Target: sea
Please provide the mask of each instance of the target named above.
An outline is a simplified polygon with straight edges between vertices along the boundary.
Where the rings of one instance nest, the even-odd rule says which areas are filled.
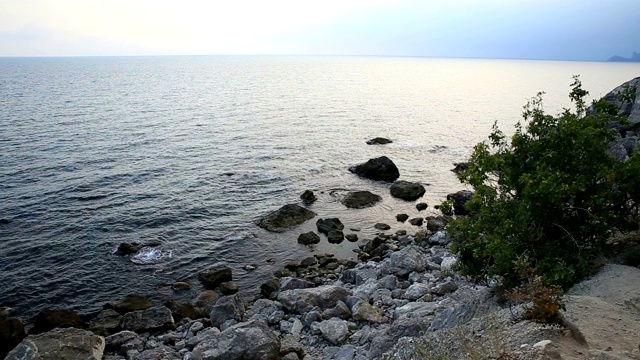
[[[69,308],[88,315],[96,315],[105,303],[132,293],[145,294],[158,302],[175,297],[190,298],[202,290],[196,274],[212,266],[230,266],[243,296],[256,296],[260,285],[286,264],[318,253],[331,253],[343,258],[355,257],[356,243],[329,244],[324,237],[318,246],[298,245],[298,234],[314,230],[316,218],[337,217],[361,239],[374,236],[376,222],[390,224],[389,234],[401,229],[413,233],[421,228],[397,222],[394,215],[405,212],[412,217],[439,214],[433,207],[445,200],[447,194],[464,189],[451,171],[455,163],[466,161],[476,143],[486,139],[494,122],[508,134],[521,118],[523,105],[539,92],[545,92],[545,110],[554,115],[571,106],[568,96],[573,75],[579,75],[592,100],[601,97],[624,82],[640,75],[640,64],[616,63],[380,57],[175,56],[149,57],[0,58],[0,306],[7,306],[29,321],[42,309]],[[384,154],[399,167],[400,179],[424,184],[428,192],[420,200],[409,202],[390,197],[389,184],[362,179],[348,171],[349,167]],[[308,188],[319,197],[310,207],[318,217],[283,233],[271,233],[255,225],[260,217],[289,203],[301,203],[299,196]],[[383,197],[376,206],[364,209],[348,209],[339,202],[348,191],[367,190]],[[120,243],[160,244],[133,256],[120,256],[114,252]],[[186,294],[173,294],[171,283],[188,280],[193,286]],[[365,144],[375,137],[389,138],[394,142],[380,147]],[[417,212],[417,201],[429,203],[427,211]]]

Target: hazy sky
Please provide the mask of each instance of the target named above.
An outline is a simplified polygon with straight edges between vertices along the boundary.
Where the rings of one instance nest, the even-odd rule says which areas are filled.
[[[0,0],[0,56],[135,55],[194,54],[300,54],[510,58],[576,60],[604,60],[615,54],[629,57],[632,51],[640,51],[640,0],[350,0],[45,0]]]

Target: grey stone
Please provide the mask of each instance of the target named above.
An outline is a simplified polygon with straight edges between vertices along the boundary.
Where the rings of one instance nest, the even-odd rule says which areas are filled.
[[[279,292],[290,290],[310,288],[316,286],[312,282],[301,279],[288,277],[280,278]]]
[[[135,356],[134,356],[133,360],[174,360],[182,358],[176,350],[168,346],[161,345],[153,349],[149,349],[141,352]]]
[[[442,296],[455,291],[458,289],[458,285],[454,282],[448,282],[440,284],[439,284],[430,290],[433,294],[440,295]]]
[[[352,315],[354,320],[359,321],[364,321],[376,323],[380,323],[382,319],[381,312],[379,308],[375,306],[370,305],[367,301],[359,301],[353,306],[352,311]]]
[[[350,192],[341,200],[342,204],[349,208],[354,208],[358,209],[365,208],[373,206],[382,199],[379,195],[374,194],[368,191],[357,191],[355,192]]]
[[[313,231],[309,232],[300,234],[297,240],[299,244],[307,245],[318,244],[320,241],[320,237],[314,232]]]
[[[446,257],[442,259],[440,266],[442,271],[450,271],[456,266],[457,262],[457,258],[452,256],[450,257]]]
[[[398,198],[409,201],[413,201],[423,196],[426,190],[421,184],[417,183],[400,180],[393,182],[390,188],[390,192],[392,196]]]
[[[193,301],[192,299],[191,305],[195,307],[205,314],[209,314],[220,297],[217,293],[212,290],[205,290],[198,295]]]
[[[329,319],[335,317],[342,319],[348,319],[351,315],[351,313],[349,309],[346,304],[342,301],[338,301],[335,307],[323,311],[322,316],[325,319]]]
[[[302,314],[316,307],[322,311],[336,306],[339,301],[344,301],[352,292],[345,288],[337,286],[327,285],[314,288],[289,290],[279,293],[277,297],[278,301],[283,304],[286,309],[294,313]]]
[[[219,334],[210,336],[202,340],[194,349],[191,356],[195,360],[280,360],[279,354],[281,345],[279,340],[271,331],[266,324],[260,321],[252,321],[232,326]]]
[[[250,310],[245,315],[251,320],[261,320],[266,322],[269,324],[275,324],[280,322],[284,317],[283,306],[278,302],[265,299],[257,299],[254,303]]]
[[[221,283],[232,281],[232,269],[225,266],[215,267],[202,271],[197,275],[204,288],[208,290],[215,290]]]
[[[161,306],[148,308],[148,309],[131,312],[124,315],[120,325],[121,329],[134,331],[139,333],[144,332],[154,331],[170,329],[175,329],[175,323],[170,310],[167,307]]]
[[[219,328],[225,321],[232,319],[238,321],[242,321],[245,310],[243,305],[238,295],[233,295],[220,297],[209,314],[212,325]]]
[[[39,360],[78,359],[92,359],[99,360],[103,357],[105,346],[105,340],[102,336],[96,335],[89,331],[75,328],[57,328],[41,334],[27,336],[16,348],[9,352],[5,359],[8,360],[24,360],[28,359]]]
[[[429,285],[422,283],[416,283],[412,285],[405,291],[404,297],[407,299],[414,301],[422,297],[430,292],[430,289]]]
[[[348,329],[347,322],[344,320],[334,318],[320,322],[319,329],[323,337],[330,342],[335,345],[339,345],[345,342],[348,336]]]
[[[414,246],[409,246],[393,253],[388,258],[384,260],[380,268],[380,273],[382,276],[391,274],[402,277],[407,275],[414,271],[420,272],[425,270],[421,252]]]

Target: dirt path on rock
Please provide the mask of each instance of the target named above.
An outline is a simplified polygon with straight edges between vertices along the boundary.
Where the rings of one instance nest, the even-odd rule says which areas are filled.
[[[622,265],[609,264],[591,279],[579,283],[566,293],[566,317],[576,325],[587,341],[587,345],[582,345],[567,334],[558,336],[552,340],[552,344],[546,349],[547,359],[640,359],[640,269]]]

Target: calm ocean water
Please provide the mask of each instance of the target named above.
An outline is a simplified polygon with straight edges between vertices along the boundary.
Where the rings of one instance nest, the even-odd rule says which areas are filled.
[[[254,225],[259,216],[299,199],[304,189],[312,189],[320,198],[311,208],[321,217],[340,217],[347,228],[358,228],[360,238],[372,235],[376,221],[392,224],[392,230],[417,228],[395,222],[395,213],[418,215],[414,204],[390,198],[387,185],[361,179],[347,171],[348,166],[385,154],[399,166],[401,179],[429,184],[423,200],[432,205],[440,203],[448,193],[462,189],[450,169],[469,155],[474,144],[485,139],[495,120],[507,131],[520,117],[522,106],[539,91],[546,91],[546,110],[555,113],[570,105],[567,97],[572,74],[580,74],[585,88],[596,98],[640,73],[640,64],[487,60],[351,57],[138,57],[134,58],[0,58],[0,250],[0,304],[16,308],[18,314],[28,318],[48,307],[71,307],[83,313],[96,313],[105,302],[130,293],[145,293],[159,299],[172,296],[169,284],[184,279],[196,285],[190,296],[198,292],[197,272],[215,264],[231,266],[244,294],[254,295],[259,284],[285,263],[318,252],[332,252],[344,257],[353,255],[351,242],[333,246],[324,241],[312,250],[295,242],[299,233],[314,229],[315,219],[284,234],[271,234]],[[347,190],[368,190],[383,196],[383,201],[371,209],[349,210],[340,204],[340,198]],[[119,242],[161,242],[155,257],[138,259],[113,255]],[[365,141],[379,135],[395,141],[388,146],[367,146]],[[247,264],[257,264],[257,271],[242,270]]]

